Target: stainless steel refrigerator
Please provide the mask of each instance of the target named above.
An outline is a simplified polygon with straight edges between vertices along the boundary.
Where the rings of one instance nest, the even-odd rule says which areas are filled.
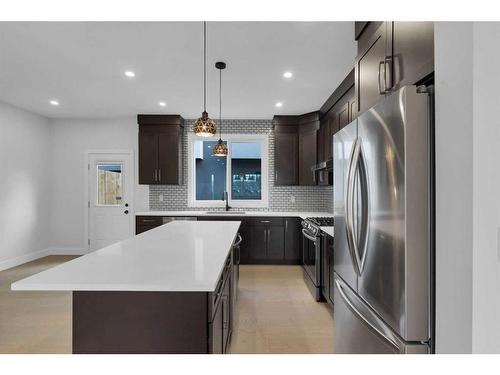
[[[358,118],[335,134],[333,142],[334,162],[334,345],[335,353],[431,353],[432,301],[431,259],[432,239],[432,131],[431,98],[425,89],[406,86],[386,97],[382,102],[362,114]]]

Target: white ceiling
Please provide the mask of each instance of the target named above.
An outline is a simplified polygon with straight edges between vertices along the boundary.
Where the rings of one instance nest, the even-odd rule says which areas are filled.
[[[133,115],[140,113],[175,113],[187,118],[197,118],[202,110],[202,87],[203,27],[201,22],[117,23],[113,22],[14,23],[2,22],[0,26],[0,100],[48,117],[88,118]],[[270,118],[275,114],[300,114],[318,109],[354,65],[355,47],[352,22],[208,22],[207,27],[207,110],[212,118],[218,118],[218,72],[213,65],[220,60],[227,62],[227,69],[223,73],[223,118]],[[129,69],[137,73],[134,79],[126,79],[123,72]],[[294,77],[288,80],[282,77],[283,71],[293,71]],[[60,101],[59,108],[49,105],[51,98]],[[163,108],[158,106],[158,101],[165,101],[168,105]],[[274,107],[277,101],[284,102],[281,109]]]

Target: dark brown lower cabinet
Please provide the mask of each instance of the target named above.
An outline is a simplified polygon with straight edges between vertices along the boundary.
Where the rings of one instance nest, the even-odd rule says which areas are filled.
[[[289,264],[301,264],[302,246],[302,233],[301,218],[285,218],[285,247],[284,254],[285,262]]]
[[[324,298],[329,304],[333,306],[333,283],[334,279],[333,266],[333,243],[334,239],[330,236],[324,233],[323,232],[322,243],[322,265],[321,270],[322,274],[321,279],[321,291]]]
[[[297,217],[291,217],[287,218],[279,217],[256,217],[252,216],[248,217],[232,216],[201,216],[196,219],[202,221],[242,221],[239,232],[242,238],[242,242],[240,246],[240,264],[300,264],[301,260],[302,237],[301,230],[301,219]],[[162,217],[156,216],[137,216],[136,221],[136,234],[155,228],[163,223]]]
[[[209,326],[209,335],[210,339],[209,346],[209,352],[213,354],[223,354],[224,343],[223,334],[223,328],[224,324],[223,317],[223,309],[220,304],[216,307],[216,311]]]
[[[91,291],[73,291],[73,353],[86,354],[154,354],[204,354],[208,353],[221,354],[226,353],[229,347],[232,329],[234,301],[232,297],[232,288],[238,286],[233,281],[233,252],[227,258],[221,277],[214,292]]]
[[[284,228],[281,224],[280,226],[269,226],[267,229],[267,248],[266,259],[273,260],[284,260]]]
[[[162,217],[158,216],[136,216],[136,235],[147,231],[155,228],[163,224],[163,220]]]

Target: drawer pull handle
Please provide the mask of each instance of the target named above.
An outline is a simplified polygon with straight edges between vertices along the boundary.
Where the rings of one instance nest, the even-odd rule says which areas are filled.
[[[262,220],[259,222],[264,223],[269,223],[272,221],[268,220]]]

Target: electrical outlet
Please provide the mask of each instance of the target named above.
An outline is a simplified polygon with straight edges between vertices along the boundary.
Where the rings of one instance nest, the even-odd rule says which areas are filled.
[[[163,194],[160,194],[159,197],[159,202],[163,202],[164,201],[164,197]]]
[[[294,204],[296,203],[296,199],[294,195],[290,195],[290,201],[293,205]]]

